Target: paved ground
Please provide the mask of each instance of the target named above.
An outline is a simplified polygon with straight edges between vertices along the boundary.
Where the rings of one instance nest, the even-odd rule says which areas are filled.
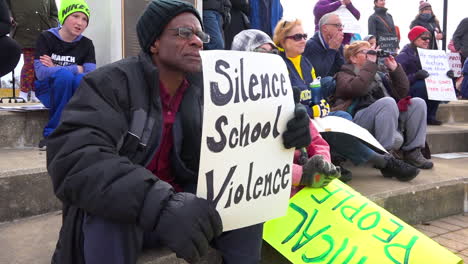
[[[414,226],[418,230],[430,237],[444,247],[456,254],[464,260],[464,262],[468,264],[468,213],[464,215],[461,215],[448,217]]]

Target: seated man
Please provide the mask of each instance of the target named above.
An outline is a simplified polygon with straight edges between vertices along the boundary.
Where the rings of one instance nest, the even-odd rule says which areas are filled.
[[[341,66],[344,64],[343,53],[343,47],[342,43],[344,38],[343,31],[343,25],[338,15],[331,13],[327,13],[319,20],[319,31],[316,32],[313,37],[307,41],[303,55],[306,58],[314,65],[317,76],[323,77],[328,76],[333,76],[339,71]]]
[[[63,203],[63,224],[52,262],[69,264],[136,263],[142,248],[167,247],[190,263],[194,263],[208,252],[210,245],[219,251],[225,264],[256,264],[260,262],[262,239],[262,225],[260,224],[222,233],[222,221],[212,202],[196,197],[194,193],[197,187],[201,144],[203,99],[200,50],[210,37],[202,31],[202,20],[197,10],[188,2],[175,0],[152,0],[137,21],[137,35],[142,52],[137,56],[106,65],[84,77],[76,93],[63,111],[62,121],[56,131],[49,136],[47,150],[48,162],[47,167],[53,183],[55,194]],[[302,105],[296,104],[295,115],[287,124],[288,129],[282,135],[285,147],[301,148],[310,144],[309,120]]]
[[[343,65],[340,72],[336,74],[336,90],[332,104],[332,109],[348,111],[353,117],[353,121],[371,132],[386,150],[399,150],[401,144],[395,144],[399,135],[399,130],[403,133],[404,139],[401,149],[403,150],[404,160],[408,163],[422,169],[429,169],[433,167],[433,163],[422,156],[421,149],[425,146],[426,134],[426,104],[421,98],[408,98],[409,83],[402,66],[398,64],[392,56],[385,58],[385,64],[389,71],[388,75],[377,71],[377,58],[375,50],[370,49],[370,44],[365,41],[358,41],[346,46],[345,53],[347,64]]]
[[[39,148],[44,149],[46,145],[46,140],[51,133],[55,130],[59,123],[63,109],[75,92],[84,74],[88,73],[96,69],[96,63],[94,47],[92,41],[81,34],[88,27],[90,13],[88,5],[83,0],[62,0],[59,15],[59,20],[62,27],[53,28],[43,32],[39,37],[36,45],[34,65],[36,76],[38,80],[35,83],[36,91],[36,95],[43,104],[49,108],[49,120],[44,129],[43,134],[44,138],[39,144]]]

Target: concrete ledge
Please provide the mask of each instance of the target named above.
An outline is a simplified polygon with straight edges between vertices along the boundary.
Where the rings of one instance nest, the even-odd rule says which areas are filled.
[[[0,222],[9,221],[16,219],[45,213],[57,210],[61,208],[61,204],[55,196],[53,192],[51,181],[46,170],[45,165],[46,153],[35,149],[24,149],[20,150],[12,149],[0,149]]]
[[[394,179],[383,178],[377,170],[366,168],[351,168],[354,176],[350,186],[404,221],[410,224],[414,224],[428,221],[452,215],[459,214],[464,212],[464,202],[468,193],[468,173],[466,169],[468,158],[447,160],[434,158],[434,168],[430,170],[421,170],[421,172],[415,179],[410,182],[399,182]]]
[[[460,100],[461,101],[457,101],[451,102],[447,104],[440,104],[439,108],[437,112],[437,119],[445,123],[452,123],[456,122],[460,123],[464,123],[468,122],[468,101]]]
[[[451,124],[444,124],[441,126],[428,126],[427,137],[427,141],[431,150],[433,154],[439,153],[462,152],[468,152],[468,123],[455,123]]]
[[[1,126],[0,133],[0,148],[13,148],[36,147],[42,138],[43,129],[48,119],[48,111],[40,111],[20,113],[16,112],[0,111],[0,122]]]

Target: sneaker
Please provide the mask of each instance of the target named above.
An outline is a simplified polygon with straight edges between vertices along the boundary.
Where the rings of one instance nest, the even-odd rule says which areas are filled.
[[[431,169],[433,166],[433,162],[427,159],[422,155],[421,150],[420,148],[416,148],[410,151],[404,151],[403,156],[404,154],[404,161],[418,168],[425,169]]]
[[[442,125],[442,122],[438,120],[434,119],[429,119],[431,120],[427,120],[427,125],[433,125],[438,126]]]
[[[32,91],[30,97],[30,102],[37,103],[41,102],[40,101],[36,96],[34,91]]]
[[[417,168],[409,164],[390,155],[385,155],[385,160],[387,161],[387,165],[384,168],[380,169],[381,172],[384,177],[390,178],[394,177],[398,179],[396,180],[403,181],[409,181],[413,179],[419,174],[420,170]]]
[[[39,150],[44,151],[46,151],[46,140],[45,138],[41,140],[38,145]]]
[[[341,177],[339,179],[344,183],[346,183],[352,180],[352,172],[345,168],[341,166],[340,165]]]
[[[28,93],[20,91],[19,96],[19,98],[21,98],[25,101],[23,102],[28,102]]]

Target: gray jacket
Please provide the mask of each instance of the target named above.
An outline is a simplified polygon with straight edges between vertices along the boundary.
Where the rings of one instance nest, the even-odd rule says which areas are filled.
[[[58,23],[57,14],[58,16],[57,8],[54,0],[6,0],[10,8],[14,20],[16,24],[11,33],[11,36],[24,48],[35,48],[36,41],[41,32],[50,28],[57,27]]]

